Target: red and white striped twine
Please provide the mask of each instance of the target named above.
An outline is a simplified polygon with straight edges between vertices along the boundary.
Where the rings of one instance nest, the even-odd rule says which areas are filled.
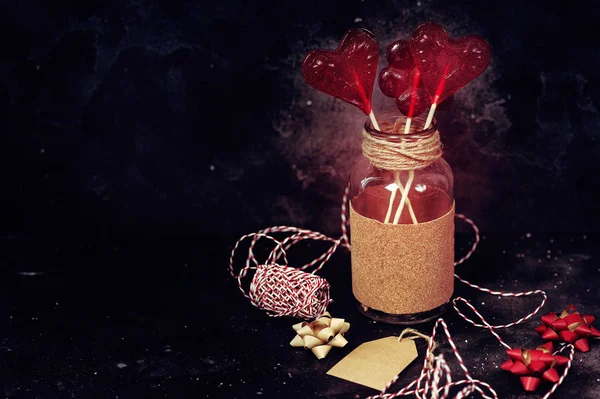
[[[465,386],[452,397],[458,399],[463,398],[476,391],[485,399],[499,399],[496,391],[486,382],[472,378],[452,338],[447,325],[441,317],[436,323],[429,340],[428,347],[421,372],[419,377],[395,393],[386,393],[397,380],[399,375],[393,378],[379,394],[368,397],[367,399],[391,399],[401,396],[413,395],[419,399],[448,399],[451,387]],[[442,327],[453,352],[464,374],[464,379],[457,381],[452,381],[451,372],[442,354],[432,357],[432,346],[439,326]],[[560,378],[541,399],[548,399],[565,379],[571,367],[575,349],[573,345],[568,344],[556,351],[554,356],[569,347],[570,351],[567,364]],[[468,305],[480,319],[483,324],[498,340],[506,349],[512,349],[499,336],[481,314],[464,298],[456,298]]]
[[[257,307],[266,311],[270,317],[289,316],[311,319],[319,317],[325,310],[330,301],[329,294],[329,283],[315,275],[329,260],[338,247],[351,249],[347,233],[348,224],[347,213],[350,185],[348,184],[344,191],[341,209],[341,238],[335,239],[314,231],[287,226],[274,226],[241,237],[235,244],[230,256],[229,272],[237,280],[240,291]],[[385,393],[397,381],[398,376],[391,380],[382,392],[366,399],[390,399],[400,396],[414,395],[419,399],[448,399],[451,387],[463,387],[455,394],[454,399],[463,398],[476,391],[485,399],[498,399],[498,395],[489,384],[472,378],[452,338],[445,321],[440,317],[434,326],[420,377],[395,393]],[[489,330],[504,348],[511,349],[494,330],[512,327],[522,323],[536,315],[545,304],[548,295],[542,290],[536,290],[521,292],[508,292],[492,290],[470,282],[454,274],[459,281],[477,290],[500,297],[523,297],[537,295],[542,297],[541,303],[531,312],[518,320],[505,324],[491,326],[468,300],[458,297],[453,300],[453,306],[458,315],[473,326]],[[287,252],[293,245],[305,240],[324,241],[332,244],[321,256],[298,268],[289,267]],[[441,326],[465,376],[464,380],[452,381],[450,370],[442,355],[429,357],[437,328]],[[472,226],[476,239],[467,253],[453,264],[456,266],[462,264],[473,255],[480,241],[479,229],[473,221],[458,212],[455,216]],[[234,268],[235,253],[242,242],[252,237],[245,265],[237,274]],[[254,248],[261,239],[271,240],[275,245],[264,263],[259,264],[254,254]],[[570,348],[569,360],[560,378],[542,399],[547,399],[564,380],[570,369],[574,352],[573,345],[565,345],[559,351]],[[458,307],[459,302],[465,304],[479,318],[480,323],[466,316]],[[247,293],[243,287],[242,281],[250,270],[257,270]],[[271,234],[291,234],[281,240],[274,238]],[[304,271],[313,268],[310,274]],[[282,258],[282,264],[277,263]]]
[[[555,391],[558,387],[565,379],[571,367],[575,351],[575,347],[571,344],[567,344],[552,354],[556,355],[564,350],[564,349],[569,348],[570,350],[567,364],[562,374],[559,379],[550,389],[544,396],[542,399],[548,399]]]
[[[461,282],[475,289],[492,295],[504,297],[522,297],[534,295],[542,295],[542,300],[535,310],[523,317],[513,322],[502,325],[491,326],[496,329],[512,327],[529,319],[538,313],[544,305],[547,299],[546,293],[542,290],[535,290],[523,292],[507,292],[491,290],[487,288],[479,286],[464,279],[455,273],[454,276]],[[471,257],[480,241],[480,237],[479,230],[476,225],[472,220],[461,214],[456,214],[456,217],[461,219],[470,225],[473,229],[475,235],[475,239],[472,246],[465,256],[454,263],[455,267],[461,264]],[[453,304],[455,310],[464,320],[477,327],[484,328],[488,328],[486,325],[477,323],[466,316],[457,308],[457,300],[468,304],[468,301],[459,297],[454,299]],[[469,304],[474,311],[476,312],[474,308]]]
[[[237,280],[239,289],[251,302],[255,306],[266,311],[270,317],[289,316],[306,319],[315,319],[323,314],[331,300],[329,296],[329,283],[315,274],[327,263],[339,246],[350,249],[347,233],[347,208],[349,189],[349,184],[345,189],[343,197],[341,217],[342,223],[342,235],[338,240],[314,231],[287,226],[276,226],[267,228],[255,233],[244,235],[236,242],[230,256],[229,272]],[[328,242],[332,245],[321,255],[303,266],[296,268],[290,267],[287,257],[287,251],[294,245],[304,240],[323,241]],[[264,263],[259,264],[254,254],[254,248],[261,238],[272,241],[275,245]],[[234,267],[235,254],[241,243],[248,238],[252,239],[249,247],[245,265],[237,274]],[[256,270],[247,293],[243,286],[243,280],[250,270]],[[279,240],[271,235],[276,233],[290,234],[283,239]],[[313,268],[310,274],[304,271]],[[277,263],[281,259],[281,264]]]

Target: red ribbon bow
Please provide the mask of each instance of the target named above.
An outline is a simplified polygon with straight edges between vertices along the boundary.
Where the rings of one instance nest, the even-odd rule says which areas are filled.
[[[516,375],[520,376],[521,383],[526,391],[535,391],[543,379],[547,381],[555,383],[559,380],[559,375],[555,367],[565,366],[568,362],[568,358],[558,355],[552,355],[553,343],[549,342],[539,346],[535,349],[520,349],[518,348],[506,350],[509,357],[501,366],[502,370],[509,371]]]
[[[576,349],[583,352],[589,351],[588,337],[600,338],[600,331],[591,325],[595,318],[593,315],[583,315],[576,311],[575,307],[571,304],[559,315],[554,311],[542,316],[542,324],[535,329],[545,340],[552,341],[564,341],[573,344]]]

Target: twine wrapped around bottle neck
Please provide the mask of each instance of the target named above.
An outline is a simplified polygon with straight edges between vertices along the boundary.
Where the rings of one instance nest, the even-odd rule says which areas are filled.
[[[375,134],[369,132],[363,128],[363,137],[362,150],[365,157],[370,160],[373,165],[380,169],[397,171],[423,169],[433,163],[442,156],[441,142],[439,132],[437,129],[431,131],[419,132],[412,132],[406,135],[396,134],[389,133],[389,137],[383,132],[379,132]]]

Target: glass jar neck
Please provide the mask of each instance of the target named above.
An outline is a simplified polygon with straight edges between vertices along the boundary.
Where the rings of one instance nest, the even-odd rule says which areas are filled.
[[[379,126],[379,130],[374,127],[370,119],[365,122],[364,128],[365,132],[375,138],[393,142],[413,142],[425,139],[430,137],[437,131],[437,124],[435,118],[427,129],[424,129],[426,121],[426,116],[422,115],[411,119],[410,126],[407,133],[405,133],[408,118],[398,112],[386,112],[379,115],[377,119]]]

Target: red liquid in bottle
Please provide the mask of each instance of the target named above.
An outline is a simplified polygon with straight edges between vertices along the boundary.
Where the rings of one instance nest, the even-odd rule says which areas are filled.
[[[443,216],[449,212],[452,206],[452,202],[448,194],[436,187],[426,187],[423,191],[418,191],[413,185],[410,189],[408,197],[410,201],[417,220],[420,223],[437,219]],[[386,217],[392,192],[383,185],[369,186],[352,199],[352,205],[354,210],[359,214],[368,218],[374,219],[383,223]],[[408,210],[407,202],[405,202],[399,222],[402,224],[411,224],[413,223]],[[392,207],[391,217],[388,222],[392,223],[400,202],[402,195],[398,189]]]

